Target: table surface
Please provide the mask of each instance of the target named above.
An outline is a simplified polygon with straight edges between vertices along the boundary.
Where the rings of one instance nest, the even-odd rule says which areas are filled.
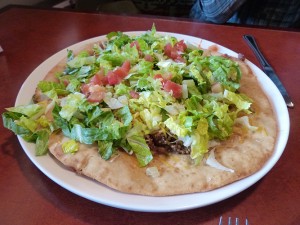
[[[0,44],[4,50],[0,55],[0,109],[2,114],[5,107],[13,106],[18,92],[22,84],[30,73],[41,63],[56,52],[82,40],[106,34],[112,31],[126,31],[149,30],[154,22],[157,30],[191,35],[212,41],[240,53],[244,54],[250,61],[259,66],[258,62],[242,37],[243,34],[253,34],[266,57],[273,66],[295,103],[295,108],[289,110],[291,124],[289,140],[282,156],[275,166],[263,179],[239,194],[209,206],[183,211],[175,212],[153,213],[128,211],[99,204],[80,197],[66,190],[48,178],[33,165],[22,149],[16,137],[1,124],[0,129],[0,224],[65,224],[136,224],[140,225],[147,224],[193,224],[213,225],[218,224],[219,216],[248,218],[251,225],[284,225],[300,224],[300,149],[299,145],[300,127],[300,76],[299,72],[300,52],[300,32],[292,31],[246,27],[207,24],[180,19],[168,18],[141,17],[84,13],[55,10],[45,10],[17,7],[12,7],[0,13]]]

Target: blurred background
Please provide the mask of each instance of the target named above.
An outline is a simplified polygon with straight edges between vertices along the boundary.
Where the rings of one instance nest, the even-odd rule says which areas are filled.
[[[40,8],[57,8],[87,12],[102,13],[110,13],[128,15],[140,14],[158,16],[164,16],[180,18],[189,18],[197,21],[224,24],[239,24],[279,28],[300,28],[300,0],[63,0],[0,0],[0,9],[11,4],[32,6]]]
[[[189,17],[189,13],[192,6],[195,0],[186,0],[182,1],[178,0],[153,0],[149,1],[139,0],[64,0],[66,1],[58,0],[0,0],[0,8],[13,4],[21,5],[34,6],[44,8],[56,8],[73,9],[78,11],[95,12],[104,12],[124,14],[142,14],[167,16],[180,17]]]
[[[6,7],[4,6],[13,5],[22,5],[33,6],[41,4],[42,5],[46,7],[51,7],[55,5],[56,4],[60,3],[65,2],[69,4],[69,1],[55,0],[0,0],[0,9]]]

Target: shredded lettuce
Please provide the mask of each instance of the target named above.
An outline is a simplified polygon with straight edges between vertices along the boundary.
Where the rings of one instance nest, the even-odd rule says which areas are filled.
[[[49,130],[45,129],[41,129],[36,132],[37,136],[36,142],[35,153],[38,156],[44,155],[46,154],[48,150],[48,146],[49,134],[50,134]]]
[[[109,160],[113,154],[114,154],[115,150],[113,147],[113,142],[109,141],[98,141],[98,151],[101,156],[104,160]]]
[[[174,117],[170,117],[165,121],[164,122],[165,126],[174,134],[178,136],[179,137],[184,137],[189,134],[189,131],[180,120],[174,118]]]
[[[67,154],[73,154],[77,152],[79,148],[79,145],[75,140],[71,139],[67,141],[62,144],[62,148],[64,153]]]
[[[197,128],[192,135],[192,141],[193,139],[191,146],[191,158],[195,160],[196,163],[199,163],[200,160],[207,151],[208,153],[208,143],[209,139],[208,130],[208,124],[206,119],[202,118],[198,121],[198,123]]]
[[[252,103],[243,98],[243,96],[236,93],[232,92],[228,90],[225,90],[224,93],[224,97],[235,105],[238,109],[239,110],[246,110],[244,111],[249,112],[249,109]]]
[[[147,130],[154,131],[159,129],[160,124],[162,121],[161,109],[159,107],[153,106],[148,109],[147,108],[141,111],[140,112],[140,116],[142,120],[143,120],[147,127]]]
[[[5,127],[13,132],[17,135],[21,136],[24,140],[31,142],[35,141],[36,139],[31,131],[26,127],[22,126],[22,124],[18,123],[19,119],[21,119],[22,115],[22,114],[11,112],[4,112],[2,115],[3,123],[4,127]]]
[[[80,93],[73,93],[75,94],[70,94],[62,100],[62,108],[59,114],[60,114],[60,116],[68,121],[69,121],[74,114],[75,114],[78,109],[78,108],[85,100],[84,95]]]
[[[145,138],[141,135],[137,134],[136,135],[132,135],[127,137],[127,140],[129,144],[132,148],[132,150],[136,156],[138,161],[141,166],[145,166],[150,162],[152,161],[153,157],[149,147],[146,142]]]
[[[48,81],[40,81],[38,84],[38,88],[45,94],[49,96],[50,98],[54,98],[54,96],[65,95],[69,93],[69,92],[66,88],[64,84]]]
[[[38,156],[46,154],[48,149],[48,141],[50,132],[52,126],[50,121],[42,115],[40,115],[42,110],[44,113],[45,107],[42,107],[38,104],[31,104],[27,106],[20,106],[8,108],[8,111],[3,113],[2,116],[4,126],[13,132],[17,135],[21,136],[25,141],[32,142],[36,143],[35,150],[35,154]],[[41,126],[40,119],[43,116],[44,126]]]
[[[45,103],[47,102],[40,102],[39,104],[35,104],[23,105],[14,107],[6,108],[7,111],[17,113],[24,115],[29,118],[33,118],[33,119],[37,118],[43,114],[45,112],[47,104]]]
[[[71,140],[63,143],[63,151],[67,153],[76,154],[80,143],[97,145],[99,154],[103,159],[108,160],[121,148],[129,154],[134,154],[141,167],[149,164],[153,158],[151,151],[144,136],[161,130],[175,138],[183,141],[184,145],[191,149],[191,157],[197,164],[207,152],[209,147],[208,143],[213,140],[224,140],[232,134],[234,124],[241,123],[247,128],[254,131],[255,127],[250,125],[247,118],[240,115],[251,114],[251,99],[237,91],[240,87],[241,73],[238,63],[226,57],[203,54],[204,51],[186,42],[187,49],[175,50],[180,40],[171,36],[162,36],[157,33],[154,25],[151,30],[136,36],[130,36],[121,32],[112,32],[107,35],[107,41],[93,46],[92,51],[83,51],[76,55],[72,50],[67,50],[66,68],[56,74],[57,82],[43,81],[39,82],[38,89],[45,95],[49,97],[48,101],[9,108],[2,115],[4,126],[23,138],[36,143],[36,155],[42,155],[46,153],[49,136],[53,131],[60,131]],[[183,89],[181,97],[174,98],[176,90],[166,86],[166,81],[170,81]],[[93,93],[95,83],[103,87],[104,93]],[[215,84],[220,85],[224,92],[212,93],[212,88]],[[124,61],[130,62],[130,70],[122,68]],[[166,45],[172,48],[172,54],[167,54]],[[110,79],[117,78],[121,81],[116,83],[110,83]],[[52,116],[47,116],[48,110],[52,110]]]
[[[67,62],[67,65],[72,68],[76,68],[85,69],[86,67],[86,65],[91,65],[95,63],[95,58],[94,56],[90,56],[87,52],[83,52],[71,60]]]

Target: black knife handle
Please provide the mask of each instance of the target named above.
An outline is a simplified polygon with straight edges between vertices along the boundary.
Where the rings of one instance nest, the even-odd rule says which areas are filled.
[[[251,35],[243,35],[243,37],[251,48],[258,59],[260,63],[263,68],[266,67],[271,67],[270,65],[264,57],[262,53],[261,53],[255,40],[253,36]]]
[[[277,87],[282,95],[286,103],[286,104],[289,108],[293,108],[294,106],[293,101],[292,103],[291,99],[283,85],[275,73],[271,66],[264,57],[260,51],[253,36],[251,35],[243,35],[243,37],[246,41],[247,43],[253,51],[260,63],[263,69]]]

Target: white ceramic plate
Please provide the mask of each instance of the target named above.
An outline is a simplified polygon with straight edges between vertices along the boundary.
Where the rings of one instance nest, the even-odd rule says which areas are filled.
[[[19,136],[19,140],[25,152],[33,163],[47,176],[62,187],[78,195],[95,202],[110,206],[129,210],[151,212],[163,212],[184,210],[201,207],[215,203],[237,194],[249,187],[255,183],[268,173],[279,159],[283,152],[288,139],[290,122],[288,112],[284,101],[279,91],[269,78],[257,67],[249,61],[246,61],[256,75],[268,97],[275,111],[278,123],[278,139],[277,139],[274,153],[261,170],[254,174],[241,180],[212,191],[201,193],[189,194],[165,197],[152,197],[135,195],[122,193],[111,189],[99,183],[85,177],[80,176],[62,166],[50,157],[50,155],[36,157],[34,151],[34,145],[26,142]],[[23,84],[18,94],[16,101],[16,105],[28,104],[31,99],[38,82],[44,78],[48,71],[66,56],[66,49],[75,49],[83,45],[101,40],[105,40],[105,36],[101,36],[78,43],[60,51],[46,60],[33,71]],[[216,43],[190,36],[172,33],[160,33],[166,35],[171,35],[197,45],[201,44],[201,47],[206,48]],[[218,45],[220,52],[237,57],[237,53]],[[127,32],[131,35],[137,35],[143,32]]]

